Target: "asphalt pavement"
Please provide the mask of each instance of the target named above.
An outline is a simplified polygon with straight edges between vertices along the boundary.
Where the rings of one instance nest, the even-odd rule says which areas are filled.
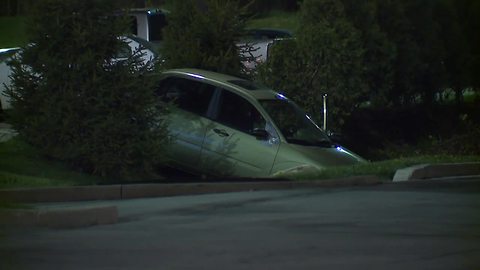
[[[393,182],[367,176],[304,182],[278,181],[255,181],[220,183],[150,184],[31,189],[0,190],[0,198],[28,203],[29,209],[0,210],[0,269],[253,269],[480,269],[480,176],[480,163],[429,164],[398,170]],[[0,140],[15,136],[15,132],[7,126],[1,126]]]
[[[236,269],[454,269],[480,269],[480,178],[444,179],[429,183],[416,181],[369,186],[347,187],[315,187],[272,191],[240,192],[124,200],[62,203],[64,207],[74,207],[80,205],[92,207],[114,205],[119,209],[117,223],[72,229],[8,228],[0,244],[0,269]],[[39,207],[48,208],[60,203],[43,203]]]
[[[338,179],[311,181],[287,181],[279,179],[231,179],[226,182],[201,182],[202,178],[196,183],[148,184],[133,184],[60,187],[42,188],[0,189],[0,198],[7,201],[21,203],[64,202],[75,201],[114,200],[185,195],[217,193],[232,192],[306,188],[381,185],[391,183],[391,181],[368,175],[366,176],[356,176]],[[60,203],[54,207],[44,208],[34,205],[27,209],[14,209],[0,210],[0,225],[21,226],[25,227],[34,226],[57,228],[72,228],[115,223],[118,219],[118,208],[114,205],[109,205],[105,207],[93,207],[89,206],[65,207]],[[471,163],[447,164],[427,164],[398,170],[393,179],[395,183],[409,182],[430,183],[431,179],[444,179],[450,177],[471,177],[480,174],[480,163]],[[426,186],[434,186],[441,182],[433,180],[432,184]]]

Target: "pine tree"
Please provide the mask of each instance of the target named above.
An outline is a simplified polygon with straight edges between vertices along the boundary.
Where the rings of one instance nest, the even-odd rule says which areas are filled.
[[[153,90],[154,77],[151,70],[141,63],[138,51],[128,59],[122,62],[115,60],[116,53],[124,44],[118,38],[128,26],[127,21],[121,16],[113,16],[114,1],[98,0],[40,0],[29,23],[30,44],[24,48],[19,59],[13,62],[13,84],[9,92],[12,99],[12,121],[16,129],[30,143],[40,148],[50,157],[68,162],[79,169],[102,176],[127,176],[151,168],[161,157],[165,131],[164,126],[158,119],[162,109],[156,106]]]

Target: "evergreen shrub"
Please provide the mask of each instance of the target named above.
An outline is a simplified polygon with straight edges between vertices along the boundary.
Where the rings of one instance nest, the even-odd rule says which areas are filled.
[[[154,71],[140,61],[140,50],[125,60],[119,61],[114,58],[121,46],[125,46],[119,38],[128,28],[128,21],[122,16],[114,16],[115,8],[115,0],[45,0],[38,2],[28,25],[30,42],[23,50],[20,56],[12,62],[13,82],[8,91],[12,99],[11,121],[15,128],[29,143],[42,149],[45,154],[54,159],[66,161],[78,169],[97,175],[113,177],[127,178],[137,174],[149,172],[162,157],[162,146],[166,142],[165,125],[160,119],[163,109],[156,104],[153,89],[155,80]]]

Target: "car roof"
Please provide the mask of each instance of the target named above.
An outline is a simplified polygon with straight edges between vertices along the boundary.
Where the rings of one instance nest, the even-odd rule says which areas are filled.
[[[176,69],[165,71],[161,74],[169,75],[173,75],[193,79],[199,81],[204,81],[218,86],[225,87],[236,92],[246,95],[258,100],[263,99],[274,99],[277,97],[278,93],[264,86],[245,79],[225,74],[205,70],[189,68],[187,69]]]
[[[21,48],[19,47],[15,47],[13,48],[0,48],[0,62],[2,62],[9,58],[19,51],[20,51]]]

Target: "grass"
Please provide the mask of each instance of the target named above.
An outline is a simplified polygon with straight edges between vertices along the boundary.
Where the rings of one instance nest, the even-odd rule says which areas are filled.
[[[256,17],[250,20],[247,24],[247,28],[272,28],[285,29],[295,33],[298,27],[298,18],[297,13],[291,12],[280,11],[272,11],[264,16]]]
[[[73,171],[64,164],[60,162],[48,160],[40,152],[17,137],[5,142],[0,143],[0,188],[42,187],[61,186],[89,185],[99,183],[103,179]]]
[[[463,94],[464,102],[467,103],[474,103],[479,100],[480,100],[480,94],[479,92],[475,92],[471,90],[468,91],[467,91]]]
[[[19,47],[27,44],[28,40],[26,32],[26,18],[22,17],[0,16],[0,48]]]
[[[403,158],[368,163],[355,166],[345,166],[328,168],[322,171],[307,171],[301,172],[292,177],[295,180],[311,180],[332,179],[353,176],[370,175],[374,175],[387,180],[392,180],[395,172],[399,169],[422,164],[456,163],[467,162],[480,162],[480,156],[460,156],[438,155],[432,155],[428,156],[423,156]]]
[[[0,188],[38,187],[84,185],[102,182],[100,178],[72,171],[64,164],[48,160],[37,151],[16,137],[15,139],[0,144]],[[301,172],[295,176],[295,179],[327,179],[345,177],[356,175],[375,175],[387,179],[391,179],[397,169],[421,164],[480,161],[480,156],[463,156],[431,155],[374,162],[353,167],[339,167],[331,168],[321,171],[309,171]],[[21,46],[26,44],[25,17],[0,17],[0,48]],[[272,11],[266,15],[253,18],[247,24],[247,28],[275,28],[286,29],[294,33],[297,29],[299,24],[297,13],[281,11]],[[466,95],[466,100],[478,98],[478,93]]]
[[[37,150],[17,137],[6,142],[0,143],[0,188],[48,187],[59,186],[93,185],[105,182],[105,179],[73,171],[64,164],[60,162],[48,160]],[[293,176],[290,174],[285,176],[294,180],[315,180],[340,178],[352,176],[369,175],[375,175],[384,179],[392,179],[396,170],[416,165],[423,164],[453,163],[464,162],[480,162],[480,156],[424,155],[426,156],[409,157],[383,161],[373,162],[355,166],[333,167],[321,171],[311,170],[307,170],[296,172]],[[1,201],[0,208],[2,208]]]
[[[26,45],[28,43],[28,39],[26,31],[26,17],[16,16],[0,16],[0,39],[0,48],[17,47]],[[298,27],[298,18],[297,13],[281,11],[276,10],[264,15],[251,19],[247,24],[247,28],[274,28],[285,29],[295,33]]]

